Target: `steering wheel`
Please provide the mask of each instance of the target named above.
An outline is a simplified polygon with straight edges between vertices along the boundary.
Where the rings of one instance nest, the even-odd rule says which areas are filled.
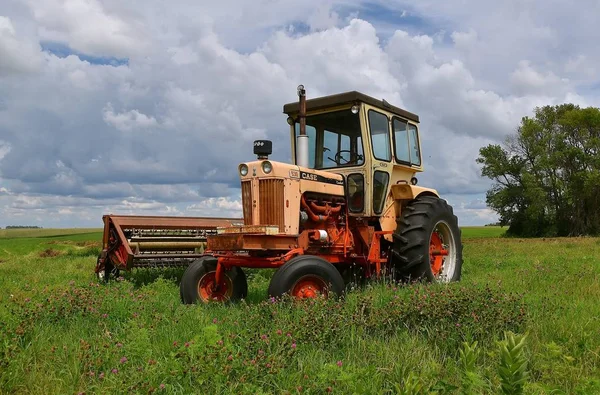
[[[345,164],[349,164],[353,162],[357,162],[357,161],[362,159],[362,155],[359,155],[349,150],[340,150],[335,154],[334,158],[327,158],[335,162],[339,165]],[[346,153],[346,152],[350,154],[350,158],[346,159],[341,156],[342,153]],[[341,163],[343,159],[344,163]]]

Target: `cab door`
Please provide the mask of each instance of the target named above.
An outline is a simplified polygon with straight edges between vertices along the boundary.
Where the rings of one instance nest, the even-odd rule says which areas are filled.
[[[368,137],[372,158],[372,166],[367,176],[369,179],[368,185],[370,186],[371,202],[370,216],[380,216],[386,209],[391,174],[393,167],[393,156],[391,146],[390,115],[380,110],[373,108],[366,108],[367,113],[366,118],[368,126]]]

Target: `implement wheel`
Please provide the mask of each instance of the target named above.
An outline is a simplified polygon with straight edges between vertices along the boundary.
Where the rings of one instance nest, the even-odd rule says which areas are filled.
[[[321,295],[327,297],[332,294],[338,296],[342,296],[345,286],[344,281],[338,270],[330,263],[320,257],[308,255],[302,255],[293,258],[282,266],[273,276],[270,283],[268,291],[269,295],[273,297],[280,297],[287,294],[300,299],[313,298],[317,297]]]
[[[458,219],[453,213],[452,207],[444,200],[433,196],[417,197],[405,207],[401,217],[397,223],[397,228],[393,236],[394,242],[392,252],[392,260],[395,272],[400,274],[402,278],[411,281],[447,282],[459,280],[461,276],[462,260],[462,251],[461,234],[458,224]]]
[[[233,267],[229,270],[223,270],[221,274],[221,280],[219,284],[216,284],[216,277],[217,259],[210,256],[205,256],[191,263],[183,274],[180,285],[180,293],[183,304],[193,304],[198,302],[207,303],[212,301],[225,302],[235,301],[246,297],[248,288],[245,274],[240,267]]]
[[[104,259],[104,263],[103,268],[99,270],[96,274],[99,282],[108,282],[109,280],[113,280],[119,277],[120,273],[119,269],[114,267],[109,258],[100,254],[97,259],[97,266],[101,265],[99,260]]]

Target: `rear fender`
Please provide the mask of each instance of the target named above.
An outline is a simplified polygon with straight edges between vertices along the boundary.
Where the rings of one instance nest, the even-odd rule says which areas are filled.
[[[392,186],[386,204],[386,209],[379,219],[382,232],[383,231],[395,231],[397,224],[396,220],[401,215],[402,209],[406,204],[408,202],[420,196],[433,196],[440,197],[436,190],[406,183],[396,184]],[[387,241],[391,242],[393,241],[392,234],[385,234],[384,237]]]

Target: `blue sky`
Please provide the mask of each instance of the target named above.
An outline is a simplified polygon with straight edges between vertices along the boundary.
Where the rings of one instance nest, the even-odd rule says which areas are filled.
[[[60,58],[64,58],[71,55],[77,56],[80,60],[88,62],[94,65],[127,66],[130,61],[126,58],[121,58],[106,56],[96,56],[78,52],[69,47],[67,44],[59,42],[44,41],[39,43],[42,51],[52,54]]]
[[[596,15],[600,14],[599,3],[587,0],[575,7],[560,1],[499,2],[467,0],[455,1],[401,1],[305,0],[192,2],[148,0],[8,0],[0,11],[0,170],[0,226],[26,224],[45,226],[101,226],[101,214],[194,215],[240,216],[241,211],[239,183],[236,174],[237,162],[252,159],[251,142],[264,137],[274,141],[274,159],[286,161],[290,158],[287,123],[280,109],[284,103],[296,100],[296,85],[305,84],[309,97],[356,89],[420,114],[425,171],[419,178],[421,184],[436,188],[453,204],[463,225],[492,223],[497,216],[483,204],[490,182],[482,177],[475,161],[480,146],[502,142],[536,106],[572,102],[585,106],[600,106]]]

